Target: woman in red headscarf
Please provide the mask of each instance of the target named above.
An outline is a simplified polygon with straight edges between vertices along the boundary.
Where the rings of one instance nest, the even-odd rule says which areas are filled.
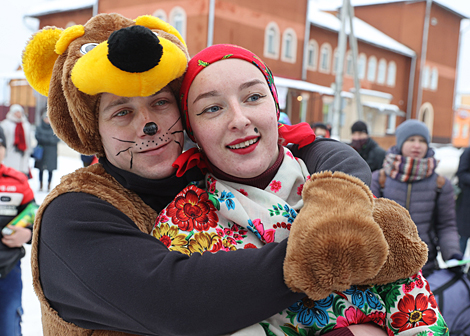
[[[296,158],[285,145],[290,143],[302,148],[312,143],[315,137],[309,125],[305,123],[291,126],[278,123],[279,111],[277,95],[271,71],[256,55],[241,47],[230,45],[214,45],[192,57],[180,91],[181,104],[186,130],[189,136],[199,146],[184,152],[174,164],[180,175],[195,165],[207,172],[203,189],[191,185],[184,189],[160,214],[152,233],[172,250],[189,255],[197,253],[225,251],[260,247],[267,243],[278,242],[288,237],[291,226],[303,204],[301,193],[305,181],[309,179],[309,171],[303,161]],[[305,333],[333,330],[331,335],[386,335],[382,328],[404,335],[428,330],[427,325],[437,323],[438,310],[423,306],[424,322],[410,324],[401,311],[398,305],[399,299],[408,295],[413,301],[428,292],[422,286],[404,293],[403,281],[390,285],[386,290],[375,287],[364,290],[354,286],[342,293],[331,293],[327,298],[316,301],[305,298],[278,314],[243,331],[243,335],[275,334],[286,333],[290,330]],[[392,292],[396,294],[392,300],[383,298]]]

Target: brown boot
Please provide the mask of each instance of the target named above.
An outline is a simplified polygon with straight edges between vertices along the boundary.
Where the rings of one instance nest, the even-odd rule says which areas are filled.
[[[47,188],[47,192],[49,192],[51,187],[51,183],[49,181]]]
[[[43,188],[43,182],[42,181],[40,183],[39,190],[40,192]]]

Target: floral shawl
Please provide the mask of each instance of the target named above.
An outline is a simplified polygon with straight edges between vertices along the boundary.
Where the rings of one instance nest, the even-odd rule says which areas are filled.
[[[187,187],[162,211],[157,219],[152,235],[163,242],[169,249],[190,255],[194,253],[217,252],[221,250],[233,250],[243,248],[257,248],[267,243],[278,242],[286,238],[297,214],[303,204],[301,197],[303,185],[309,177],[308,171],[302,161],[293,157],[292,153],[285,148],[284,159],[277,173],[267,188],[263,190],[250,186],[219,180],[210,174],[206,174],[205,183],[206,192],[192,184]],[[332,330],[353,324],[374,323],[387,331],[389,335],[448,335],[448,329],[438,309],[433,295],[426,280],[421,274],[383,286],[361,287],[352,286],[348,291],[331,293],[326,299],[312,301],[306,297],[281,312],[258,324],[238,332],[236,335],[320,335]]]

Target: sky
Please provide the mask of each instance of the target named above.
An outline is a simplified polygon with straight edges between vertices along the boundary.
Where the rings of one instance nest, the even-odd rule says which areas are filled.
[[[33,19],[24,19],[24,16],[32,7],[51,0],[14,0],[3,3],[0,13],[0,74],[12,72],[16,70],[21,62],[21,53],[31,35],[37,30],[38,24],[37,20]],[[470,20],[463,20],[462,25],[462,40],[460,49],[458,83],[457,81],[458,91],[470,92],[470,60],[470,41]],[[438,0],[452,8],[470,17],[470,0]],[[341,5],[343,0],[311,0],[319,5],[332,6]],[[370,2],[372,0],[351,0],[353,5],[356,3]]]

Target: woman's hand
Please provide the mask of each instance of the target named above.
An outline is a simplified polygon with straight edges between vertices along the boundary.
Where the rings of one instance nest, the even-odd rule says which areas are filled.
[[[353,335],[358,336],[386,336],[387,334],[385,331],[376,325],[367,323],[368,324],[362,324],[352,325],[348,326],[348,328],[352,333]]]
[[[2,243],[11,248],[20,247],[31,239],[32,233],[32,231],[28,228],[12,226],[8,225],[7,227],[13,230],[12,234],[4,236],[3,235],[2,242]]]

